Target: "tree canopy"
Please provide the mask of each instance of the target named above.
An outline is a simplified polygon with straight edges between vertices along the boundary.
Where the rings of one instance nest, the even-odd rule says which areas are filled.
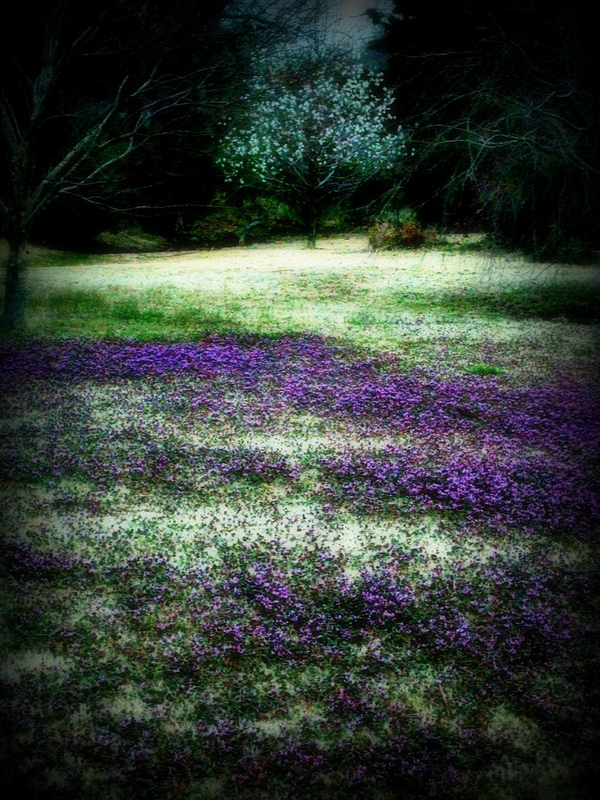
[[[309,246],[314,246],[317,228],[322,214],[329,205],[349,194],[363,183],[382,173],[390,174],[406,151],[406,138],[390,111],[393,101],[392,92],[382,87],[382,76],[367,72],[355,58],[334,48],[324,53],[303,49],[284,53],[275,65],[271,60],[261,63],[246,99],[246,112],[234,120],[222,140],[218,161],[230,181],[262,187],[286,200],[300,215],[305,225]]]

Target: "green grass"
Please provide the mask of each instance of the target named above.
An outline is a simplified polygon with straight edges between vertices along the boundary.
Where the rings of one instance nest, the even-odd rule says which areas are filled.
[[[541,375],[550,375],[567,336],[570,368],[580,370],[597,351],[596,323],[600,290],[597,274],[593,269],[543,268],[515,259],[449,251],[377,255],[367,254],[358,240],[333,258],[325,247],[309,255],[299,244],[281,243],[285,269],[275,271],[269,264],[277,250],[261,247],[165,256],[85,256],[34,249],[25,337],[125,338],[143,341],[194,340],[213,334],[245,334],[276,337],[309,333],[335,338],[363,351],[397,353],[403,369],[428,364],[466,371],[479,364],[491,364],[510,380],[530,379],[532,370]],[[197,260],[197,287],[171,285],[166,278],[157,284],[155,276],[162,266],[175,276],[182,258],[188,271],[190,257]],[[536,353],[536,360],[521,358],[523,344]],[[118,282],[125,278],[124,285],[110,285],[113,274]],[[144,287],[143,274],[147,268],[150,282]],[[297,252],[297,264],[288,256]]]
[[[28,302],[29,330],[30,335],[62,336],[107,337],[119,336],[145,341],[168,339],[174,340],[200,336],[212,333],[245,332],[249,329],[243,322],[244,314],[239,302],[220,298],[214,303],[195,293],[183,293],[177,298],[170,292],[151,290],[134,294],[116,290],[103,291],[66,289],[42,295],[34,292]]]
[[[369,287],[365,276],[303,276],[278,284],[249,283],[245,292],[196,291],[168,286],[134,290],[127,288],[86,289],[66,288],[30,292],[27,336],[38,337],[118,338],[142,341],[182,341],[202,339],[213,334],[254,335],[276,337],[309,333],[333,337],[369,354],[384,350],[398,355],[401,370],[429,364],[442,369],[501,375],[511,380],[530,380],[532,369],[541,376],[554,373],[556,360],[566,353],[568,369],[585,370],[585,361],[597,353],[598,340],[593,322],[597,317],[594,289],[578,285],[522,286],[501,291],[465,290],[449,292],[443,289],[399,292],[394,285]],[[521,357],[525,343],[536,355],[536,360]],[[565,336],[571,341],[565,351]]]
[[[502,369],[493,365],[487,364],[476,364],[466,368],[466,371],[471,374],[480,375],[502,375],[503,371]]]
[[[86,267],[105,262],[106,258],[106,254],[94,253],[82,253],[77,251],[67,250],[58,250],[46,247],[33,246],[29,247],[28,265],[33,268],[57,267],[66,266],[79,266]]]
[[[413,292],[375,292],[342,276],[308,278],[303,276],[287,285],[285,292],[268,299],[261,295],[237,298],[206,292],[162,290],[105,290],[61,289],[43,293],[32,291],[28,308],[31,334],[53,336],[76,335],[98,336],[117,335],[146,340],[157,338],[175,339],[215,332],[257,333],[262,334],[300,332],[308,312],[321,320],[329,315],[343,316],[350,330],[365,329],[374,326],[390,331],[402,315],[424,315],[444,323],[461,322],[478,317],[495,321],[550,321],[588,323],[598,321],[600,314],[599,296],[592,290],[580,284],[528,285],[504,291],[476,291],[467,289],[450,293],[445,291]]]

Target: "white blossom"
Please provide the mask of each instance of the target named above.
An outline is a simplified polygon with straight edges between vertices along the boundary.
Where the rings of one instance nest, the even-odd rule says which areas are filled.
[[[300,196],[308,191],[323,197],[346,192],[379,173],[392,169],[406,153],[406,138],[401,128],[390,132],[392,92],[382,87],[382,76],[366,72],[356,63],[341,76],[331,76],[324,70],[310,75],[310,79],[298,84],[282,81],[282,69],[272,69],[271,79],[259,78],[255,80],[244,118],[233,123],[223,138],[217,160],[228,180],[265,187],[272,190]]]

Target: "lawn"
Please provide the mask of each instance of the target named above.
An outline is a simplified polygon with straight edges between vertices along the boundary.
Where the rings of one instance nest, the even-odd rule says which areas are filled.
[[[0,342],[2,505],[4,509],[1,595],[5,623],[2,634],[3,771],[15,797],[105,800],[369,799],[588,800],[600,781],[594,758],[598,743],[598,534],[600,518],[598,335],[599,268],[532,264],[518,258],[452,247],[412,253],[370,253],[359,237],[338,237],[309,252],[294,242],[206,252],[82,258],[36,250],[29,276],[29,334]]]

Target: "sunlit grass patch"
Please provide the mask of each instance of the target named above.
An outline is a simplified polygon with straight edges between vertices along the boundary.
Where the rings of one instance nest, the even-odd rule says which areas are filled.
[[[31,271],[29,323],[30,335],[129,338],[145,341],[194,341],[217,332],[281,337],[311,333],[330,336],[374,353],[384,350],[401,354],[408,366],[440,362],[441,347],[444,362],[462,368],[496,357],[494,363],[511,377],[528,379],[525,369],[532,371],[535,362],[514,357],[525,338],[538,353],[534,366],[540,376],[552,373],[558,352],[568,350],[573,367],[598,353],[597,338],[590,323],[598,320],[598,281],[595,269],[532,265],[514,258],[438,252],[372,255],[328,244],[317,255],[284,247],[234,248],[209,253],[119,257],[107,256],[98,264],[96,277],[86,265]],[[568,336],[569,348],[559,344]]]
[[[402,313],[435,315],[441,321],[461,320],[476,315],[501,319],[528,319],[580,321],[597,321],[600,313],[600,295],[582,284],[532,284],[509,290],[464,290],[452,293],[442,290],[418,293],[414,291],[373,292],[366,281],[358,286],[342,275],[333,275],[311,279],[302,276],[270,299],[268,312],[262,295],[230,298],[202,293],[182,292],[148,290],[123,297],[123,290],[66,289],[42,294],[33,293],[29,305],[30,321],[35,331],[37,317],[41,318],[49,332],[57,325],[57,332],[80,331],[78,321],[84,317],[90,334],[105,334],[117,323],[136,324],[131,330],[131,336],[156,334],[161,328],[166,336],[220,331],[286,332],[285,320],[299,331],[307,314],[316,312],[321,318],[331,305],[347,309],[345,319],[350,326],[376,325],[391,326]]]
[[[325,299],[335,299],[339,300],[364,296],[370,293],[368,276],[354,273],[346,274],[339,273],[331,274],[310,274],[299,274],[292,276],[285,288],[285,292],[288,297],[294,297],[298,299],[307,299],[321,301]]]

